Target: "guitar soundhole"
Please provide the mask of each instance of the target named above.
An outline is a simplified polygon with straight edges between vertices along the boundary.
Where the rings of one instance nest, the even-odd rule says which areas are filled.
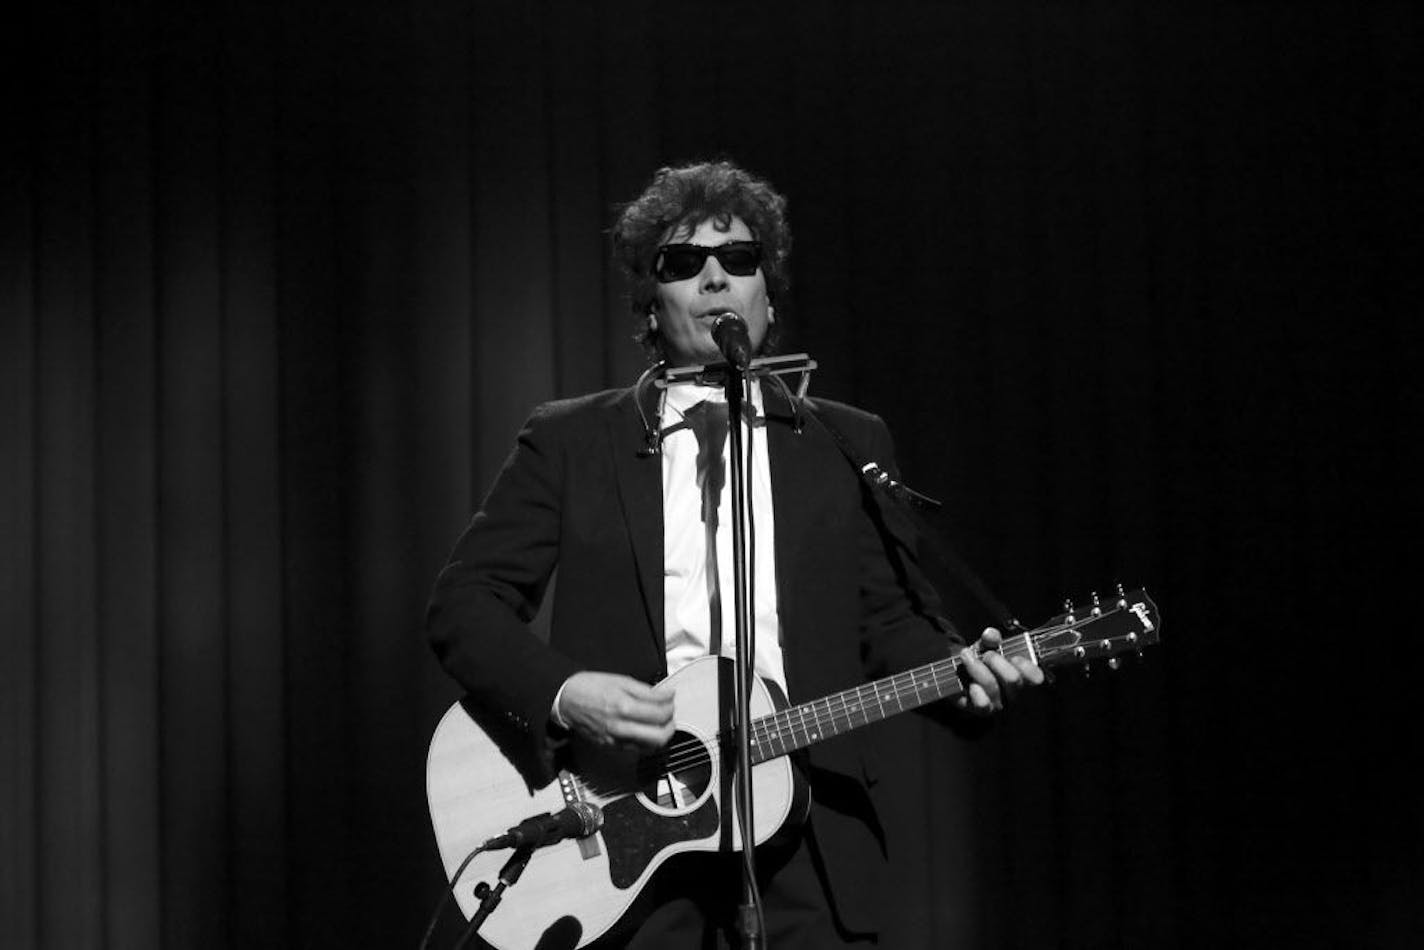
[[[680,814],[696,807],[707,798],[713,781],[711,761],[706,744],[698,737],[686,731],[678,731],[661,754],[641,760],[638,772],[639,798],[652,810],[666,814]]]

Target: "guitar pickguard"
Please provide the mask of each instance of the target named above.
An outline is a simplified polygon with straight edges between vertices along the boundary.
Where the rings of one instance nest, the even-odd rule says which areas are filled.
[[[719,827],[719,809],[715,800],[709,797],[698,807],[686,814],[670,816],[655,814],[644,807],[637,797],[631,796],[607,804],[604,808],[605,828],[602,836],[607,849],[611,883],[621,890],[634,884],[655,855],[669,846],[680,842],[705,838],[716,833]]]
[[[635,884],[658,854],[671,846],[712,837],[719,831],[721,810],[711,785],[720,771],[713,766],[708,738],[701,728],[679,729],[665,750],[648,756],[574,746],[571,764],[577,776],[576,784],[601,805],[604,820],[600,836],[608,853],[608,870],[611,883],[621,891]]]

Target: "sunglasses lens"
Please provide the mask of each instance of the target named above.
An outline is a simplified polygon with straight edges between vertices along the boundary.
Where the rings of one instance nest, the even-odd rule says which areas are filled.
[[[702,269],[706,256],[707,249],[686,245],[681,247],[667,247],[662,251],[656,277],[663,282],[677,281],[696,276]]]
[[[670,244],[661,248],[655,266],[655,275],[658,280],[665,283],[689,279],[700,273],[708,256],[715,256],[724,270],[733,276],[749,276],[755,274],[760,264],[760,244],[756,242],[735,242],[715,247],[686,244]]]
[[[737,276],[749,276],[755,273],[759,264],[760,255],[758,249],[753,246],[745,244],[733,244],[717,249],[716,255],[723,268],[730,274]]]

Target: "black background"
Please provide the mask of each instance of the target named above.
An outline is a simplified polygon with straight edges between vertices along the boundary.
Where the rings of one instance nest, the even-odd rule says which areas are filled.
[[[413,946],[440,885],[420,779],[430,728],[454,694],[423,646],[419,617],[430,579],[535,401],[630,382],[640,363],[601,231],[660,164],[726,155],[788,193],[796,242],[784,348],[817,357],[813,390],[879,411],[894,429],[908,483],[946,502],[933,524],[1027,623],[1118,582],[1149,589],[1164,616],[1164,643],[1119,673],[1067,678],[1017,705],[989,741],[967,750],[911,721],[883,727],[903,770],[884,783],[898,860],[891,946],[1409,946],[1421,936],[1413,669],[1418,419],[1419,18],[1409,4],[826,3],[295,3],[47,5],[6,31],[14,67],[3,160],[4,482],[4,943],[16,946]]]

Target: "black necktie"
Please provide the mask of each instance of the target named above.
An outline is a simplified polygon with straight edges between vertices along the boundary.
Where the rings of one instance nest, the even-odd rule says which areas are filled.
[[[720,498],[725,481],[723,453],[729,430],[727,403],[703,400],[684,412],[684,420],[697,439],[696,478],[702,497],[702,517],[705,541],[706,583],[709,606],[709,653],[719,655],[721,647],[722,617],[716,539]]]
[[[721,493],[725,483],[725,467],[723,455],[729,429],[727,404],[723,402],[702,401],[689,408],[684,414],[684,418],[697,439],[699,448],[696,460],[696,479],[702,494],[702,520],[715,531],[718,521],[718,510]]]

